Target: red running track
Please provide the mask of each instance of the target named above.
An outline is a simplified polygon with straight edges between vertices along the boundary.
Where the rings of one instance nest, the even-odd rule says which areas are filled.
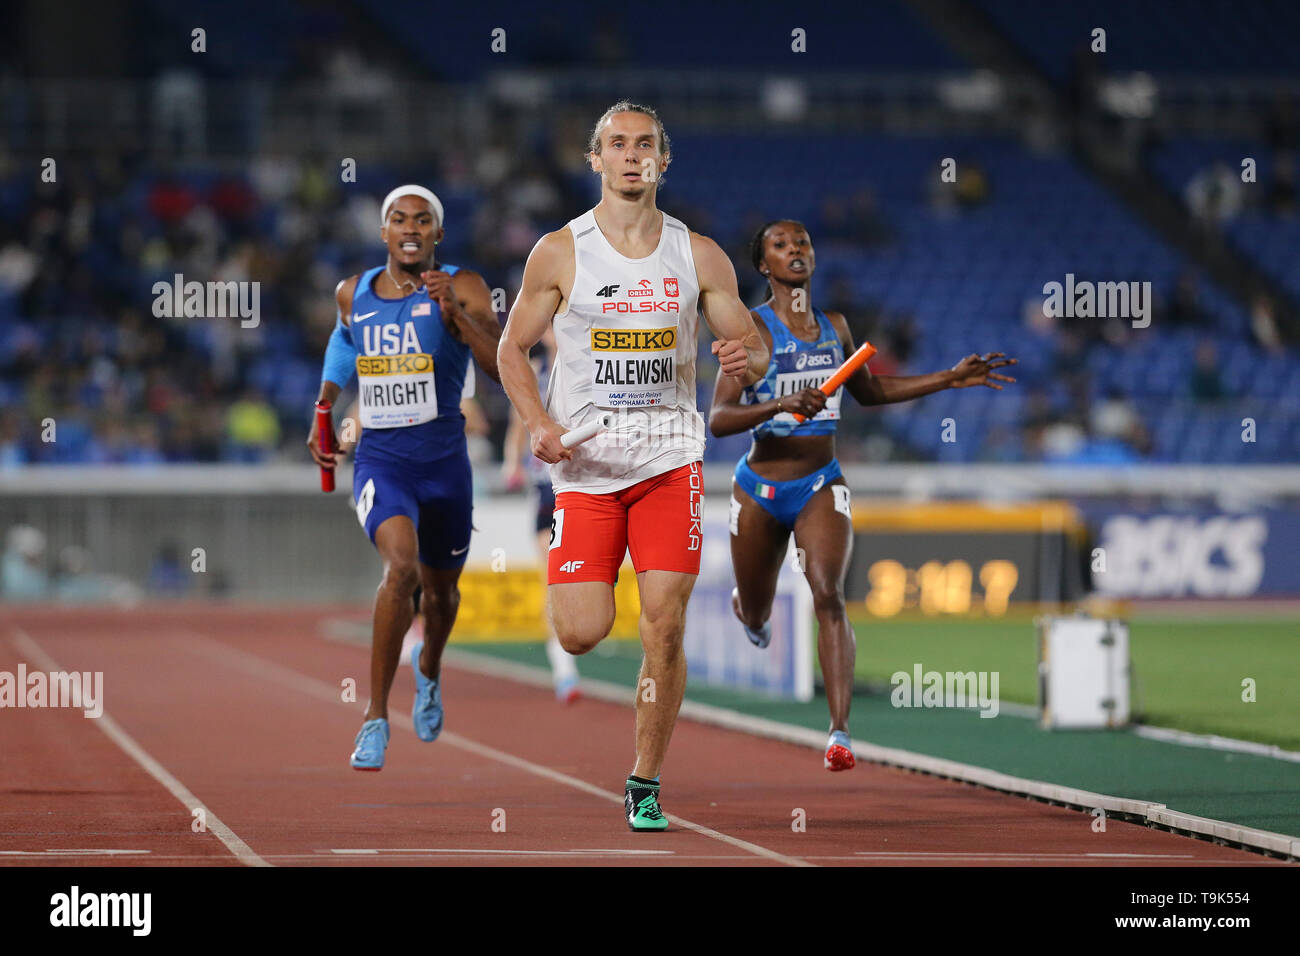
[[[675,824],[664,834],[632,834],[621,817],[622,785],[632,760],[632,708],[588,700],[563,708],[546,689],[449,667],[445,671],[446,730],[438,743],[422,744],[410,728],[413,679],[405,662],[395,684],[387,765],[380,773],[356,773],[347,762],[367,692],[368,652],[321,638],[322,611],[185,606],[127,611],[19,610],[0,629],[0,669],[103,671],[105,716],[97,720],[68,709],[0,709],[0,864],[257,865],[1071,865],[1116,866],[1278,865],[1265,857],[1113,820],[1098,834],[1089,815],[949,781],[868,764],[838,775],[826,772],[816,751],[684,720],[678,723],[665,771],[663,801]],[[356,680],[358,702],[343,702],[342,686]],[[798,809],[807,821],[804,833],[792,828]]]

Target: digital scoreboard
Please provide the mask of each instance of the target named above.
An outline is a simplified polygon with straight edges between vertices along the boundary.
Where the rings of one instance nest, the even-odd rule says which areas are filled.
[[[1052,603],[1076,600],[1084,593],[1081,553],[1087,534],[1081,517],[1069,503],[1051,501],[1000,505],[959,502],[925,503],[869,503],[854,505],[855,544],[846,587],[846,598],[882,618],[912,609],[928,615],[1004,615],[1011,603]]]

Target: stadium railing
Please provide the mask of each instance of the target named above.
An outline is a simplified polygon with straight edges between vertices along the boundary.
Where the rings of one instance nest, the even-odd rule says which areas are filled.
[[[85,548],[97,572],[110,572],[144,584],[170,545],[184,570],[194,574],[193,592],[251,600],[371,600],[381,568],[356,524],[349,490],[351,468],[343,467],[337,493],[320,494],[316,468],[309,466],[30,467],[0,471],[0,534],[17,525],[32,525],[45,535],[50,563],[67,546]],[[1055,500],[1143,499],[1235,511],[1257,508],[1300,510],[1300,466],[1188,466],[1074,467],[1034,465],[849,465],[843,471],[858,503],[881,499],[910,503],[957,500],[997,503]],[[476,536],[470,559],[486,568],[496,550],[516,567],[536,563],[533,537],[525,532],[527,500],[519,496],[497,497],[493,473],[475,507]],[[730,464],[705,467],[706,507],[725,507],[730,491]]]

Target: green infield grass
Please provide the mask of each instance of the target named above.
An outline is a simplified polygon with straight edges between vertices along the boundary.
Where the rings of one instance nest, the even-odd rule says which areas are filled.
[[[1236,617],[1177,617],[1135,616],[1130,622],[1133,687],[1131,706],[1135,718],[1143,723],[1199,733],[1241,738],[1300,751],[1300,625],[1279,617],[1250,616],[1248,612]],[[858,644],[856,674],[862,682],[888,686],[892,674],[901,670],[911,674],[917,663],[928,671],[998,671],[1001,697],[1002,701],[1037,704],[1037,637],[1032,615],[1014,613],[1002,618],[906,617],[880,619],[864,614],[852,614]],[[1254,681],[1254,702],[1243,700],[1247,678]]]

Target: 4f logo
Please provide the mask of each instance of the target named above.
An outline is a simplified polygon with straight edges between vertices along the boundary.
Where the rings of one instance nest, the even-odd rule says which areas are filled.
[[[620,287],[620,284],[609,284],[597,291],[596,295],[602,297],[611,297],[617,292]]]
[[[678,280],[674,277],[668,277],[663,280],[664,284],[664,295],[671,297],[679,297]]]
[[[564,562],[560,567],[559,570],[567,573],[575,573],[582,567],[585,561],[581,560],[572,560]]]

